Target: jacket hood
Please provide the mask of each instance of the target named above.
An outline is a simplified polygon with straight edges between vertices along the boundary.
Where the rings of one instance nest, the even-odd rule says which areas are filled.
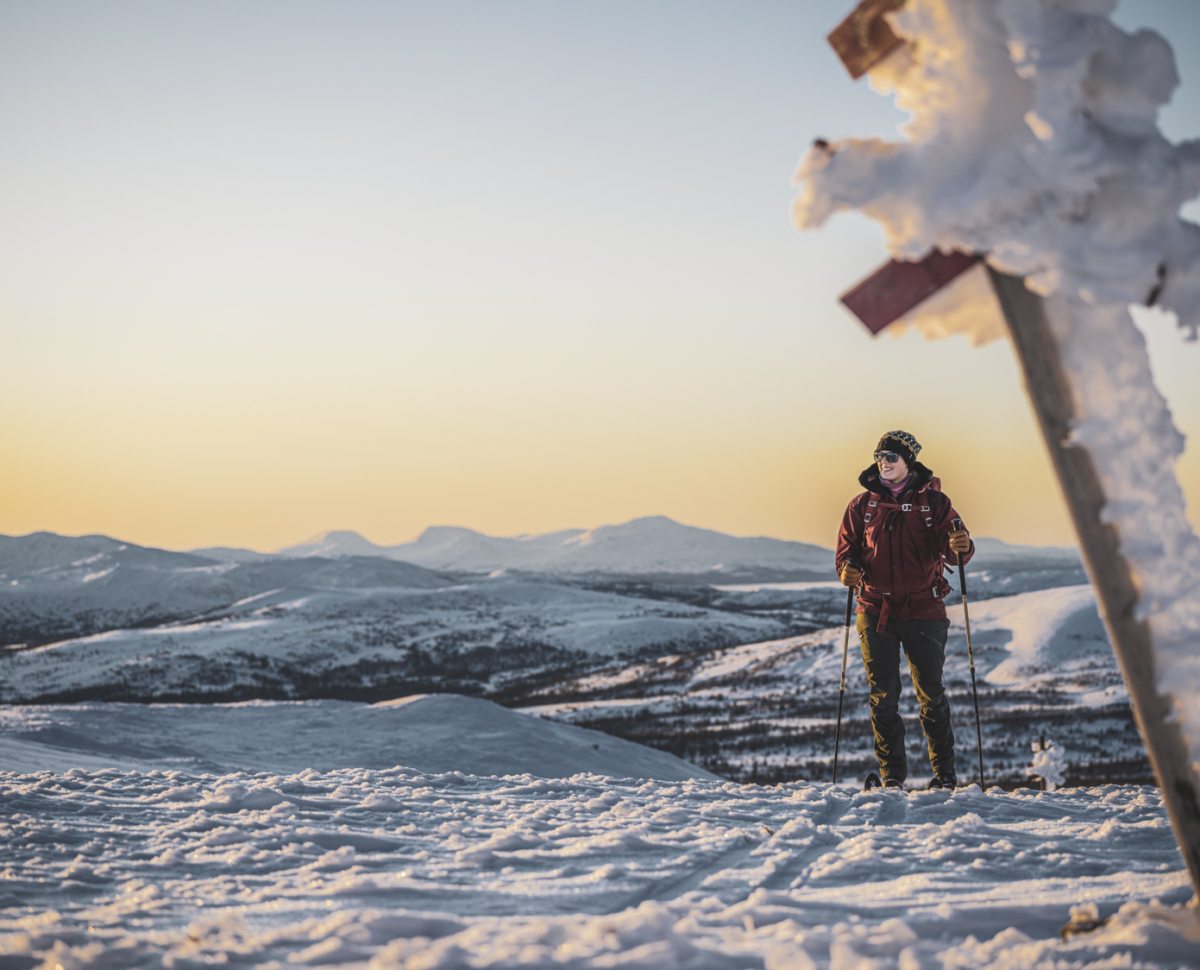
[[[891,499],[892,493],[880,479],[877,464],[872,464],[861,473],[858,479],[860,485],[867,490],[882,495],[886,498]],[[933,472],[917,460],[911,464],[910,468],[913,476],[905,493],[922,488],[933,479]]]

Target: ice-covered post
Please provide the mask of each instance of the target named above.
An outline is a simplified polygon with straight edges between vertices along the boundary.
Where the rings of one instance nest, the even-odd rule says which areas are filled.
[[[1191,527],[1173,465],[1184,444],[1152,379],[1146,347],[1128,312],[1130,303],[1162,304],[1195,336],[1200,320],[1200,227],[1178,219],[1179,206],[1200,191],[1200,141],[1171,146],[1157,130],[1157,110],[1178,83],[1170,46],[1152,31],[1125,34],[1108,19],[1116,0],[865,0],[828,38],[854,77],[869,73],[873,86],[913,114],[903,143],[850,139],[832,144],[818,140],[800,165],[795,216],[800,228],[816,227],[837,209],[858,208],[882,223],[895,259],[842,298],[874,333],[901,317],[933,337],[963,331],[980,343],[1007,330],[1072,519],[1148,753],[1198,898],[1200,884],[1200,541]]]

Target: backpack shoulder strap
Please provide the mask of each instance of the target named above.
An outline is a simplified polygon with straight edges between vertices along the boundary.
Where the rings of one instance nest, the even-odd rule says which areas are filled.
[[[879,514],[882,497],[876,493],[869,490],[865,490],[854,500],[863,519],[864,523],[869,523]]]
[[[914,504],[914,510],[918,512],[927,529],[932,530],[933,520],[937,513],[947,500],[945,494],[936,487],[938,480],[934,478],[925,488],[918,492]]]
[[[946,565],[941,553],[933,525],[934,518],[948,500],[946,496],[940,489],[940,480],[935,477],[918,493],[915,509],[924,522],[929,540],[931,553],[937,565],[939,584],[944,582],[943,576]]]

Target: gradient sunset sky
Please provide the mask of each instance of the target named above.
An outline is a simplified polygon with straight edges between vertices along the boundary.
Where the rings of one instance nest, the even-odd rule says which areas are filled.
[[[455,524],[504,535],[603,525],[653,513],[721,531],[833,544],[840,515],[881,431],[906,428],[976,534],[1041,545],[1074,541],[1007,346],[871,337],[837,305],[837,295],[886,258],[880,232],[862,216],[840,215],[818,233],[800,234],[789,224],[790,176],[813,137],[896,136],[903,116],[862,82],[852,83],[823,39],[854,0],[506,2],[73,2],[9,0],[0,12],[0,533],[100,533],[168,549],[228,544],[272,551],[331,528],[353,529],[384,545],[408,540],[430,524]],[[1192,0],[1122,0],[1115,16],[1125,29],[1151,25],[1172,42],[1182,82],[1161,123],[1173,141],[1200,136],[1200,4]],[[1192,444],[1178,468],[1193,513],[1200,507],[1200,345],[1185,343],[1168,315],[1141,313],[1160,387]]]

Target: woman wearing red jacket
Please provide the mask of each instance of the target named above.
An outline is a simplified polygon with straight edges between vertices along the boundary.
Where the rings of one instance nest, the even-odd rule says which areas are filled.
[[[930,788],[954,788],[957,782],[950,711],[943,684],[943,670],[948,627],[944,597],[951,588],[942,575],[947,561],[960,554],[965,565],[975,550],[967,530],[951,524],[959,518],[931,471],[915,459],[922,447],[910,433],[893,430],[880,438],[872,464],[858,478],[865,491],[848,504],[839,532],[836,555],[838,573],[845,586],[858,586],[857,628],[870,689],[870,713],[883,786],[901,788],[907,776],[904,724],[899,713],[901,647],[905,652],[920,705],[920,714],[934,775]]]

